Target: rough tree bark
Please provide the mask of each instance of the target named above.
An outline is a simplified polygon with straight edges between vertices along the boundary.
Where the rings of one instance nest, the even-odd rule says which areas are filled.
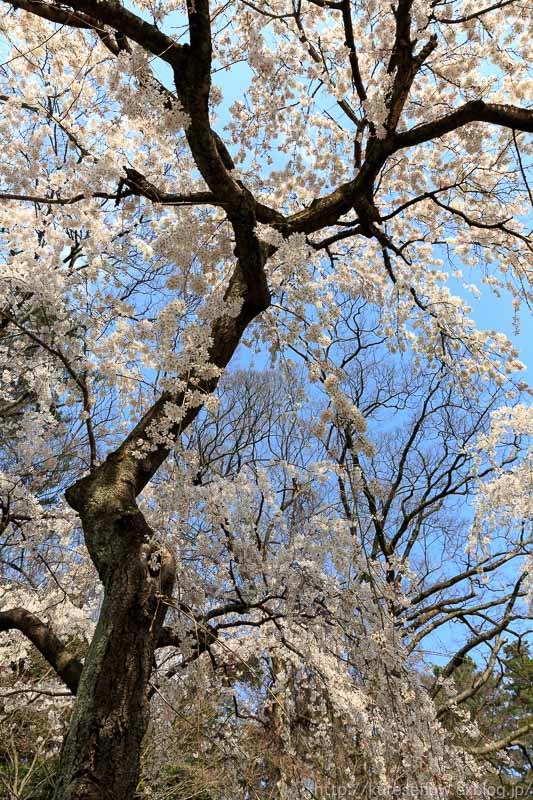
[[[87,545],[104,585],[104,599],[97,627],[85,660],[68,734],[63,745],[60,774],[54,797],[62,800],[131,797],[137,784],[140,749],[148,718],[147,688],[152,668],[155,649],[166,611],[162,598],[171,594],[175,570],[173,556],[154,543],[152,531],[131,496],[131,490],[122,493],[116,482],[106,484],[97,473],[97,480],[90,478],[72,487],[67,494],[70,503],[80,513]]]

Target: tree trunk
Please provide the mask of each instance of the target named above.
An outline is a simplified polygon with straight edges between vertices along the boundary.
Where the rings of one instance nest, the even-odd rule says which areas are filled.
[[[70,504],[78,510],[82,519],[87,544],[104,585],[104,600],[95,633],[86,657],[69,728],[63,746],[54,800],[129,800],[133,798],[138,779],[141,743],[148,723],[148,705],[147,690],[154,659],[154,653],[167,608],[163,600],[171,594],[175,571],[174,557],[154,543],[152,530],[130,496],[126,508],[117,486],[94,491],[89,478],[89,491],[79,492],[82,481],[66,493]]]

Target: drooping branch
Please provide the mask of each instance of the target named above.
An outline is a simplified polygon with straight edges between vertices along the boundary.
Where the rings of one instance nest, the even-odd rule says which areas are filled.
[[[19,107],[38,116],[42,116],[46,119],[49,120],[61,130],[69,140],[78,150],[80,154],[80,161],[84,158],[90,157],[95,159],[95,156],[81,144],[77,136],[70,129],[63,119],[58,118],[52,111],[50,106],[44,107],[30,103],[22,102]],[[0,94],[0,103],[7,103],[15,97],[14,95]]]
[[[130,188],[126,190],[121,189],[115,193],[96,192],[79,194],[68,197],[52,197],[37,195],[5,193],[0,193],[0,202],[27,202],[44,205],[50,205],[65,206],[77,204],[89,199],[95,199],[114,200],[116,205],[122,199],[134,196],[143,197],[161,205],[187,206],[192,205],[221,205],[215,202],[213,195],[209,192],[174,193],[160,190],[153,184],[149,182],[139,173],[127,167],[126,172],[127,177],[124,181]]]
[[[21,607],[17,607],[0,612],[0,631],[17,630],[23,633],[26,638],[30,640],[56,672],[58,676],[68,687],[72,694],[76,694],[83,666],[81,662],[60,640],[49,625],[45,624],[35,615]]]
[[[17,194],[15,193],[0,193],[0,202],[27,202],[44,205],[51,205],[65,206],[77,204],[91,197],[97,199],[112,199],[116,201],[119,196],[118,194],[114,194],[99,192],[89,194],[79,194],[68,197],[50,197],[43,195]],[[123,192],[120,197],[132,196],[133,192]]]
[[[524,242],[530,251],[533,247],[530,237],[525,236],[519,232],[507,227],[507,223],[513,218],[509,218],[495,222],[484,222],[479,219],[475,219],[461,210],[440,201],[437,197],[433,195],[429,198],[433,203],[449,213],[462,219],[470,227],[478,228],[484,230],[499,230],[506,234],[517,238]]]

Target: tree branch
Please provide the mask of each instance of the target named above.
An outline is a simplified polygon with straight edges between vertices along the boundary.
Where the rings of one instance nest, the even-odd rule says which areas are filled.
[[[515,743],[523,736],[533,729],[533,718],[520,727],[498,740],[479,747],[471,748],[466,748],[469,753],[473,755],[487,755],[496,751],[501,750]]]
[[[495,624],[492,628],[473,636],[450,660],[438,676],[445,679],[450,677],[457,668],[461,666],[464,661],[465,656],[473,649],[479,645],[489,641],[502,633],[512,619],[512,611],[516,601],[520,594],[520,587],[525,577],[524,573],[516,583],[512,594],[506,608],[504,615],[499,623]],[[436,682],[431,695],[434,697],[438,690],[438,685]]]
[[[153,24],[147,22],[129,10],[119,2],[100,0],[69,0],[51,3],[40,0],[2,0],[16,8],[35,14],[51,21],[75,27],[98,30],[104,25],[108,25],[170,64],[183,69],[188,56],[188,47],[177,43]]]
[[[48,625],[44,624],[37,616],[20,607],[0,611],[0,631],[19,630],[31,641],[74,695],[76,694],[83,666],[80,660],[74,655],[69,650],[60,640]]]
[[[492,649],[488,663],[484,671],[475,679],[470,687],[468,687],[462,692],[448,699],[437,711],[437,718],[439,719],[443,716],[453,707],[461,704],[476,694],[487,682],[490,679],[497,656],[502,647],[507,640],[500,640],[498,636]]]
[[[475,122],[485,122],[527,132],[533,132],[533,111],[508,105],[492,104],[479,100],[468,102],[458,109],[443,117],[428,123],[422,124],[410,130],[396,134],[392,141],[394,151],[426,142],[433,139],[438,138],[467,124]]]

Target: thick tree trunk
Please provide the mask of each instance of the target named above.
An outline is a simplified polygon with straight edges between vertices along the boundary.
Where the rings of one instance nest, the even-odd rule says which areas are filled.
[[[80,512],[89,549],[104,584],[104,600],[96,630],[85,661],[69,729],[63,745],[54,800],[129,800],[133,797],[138,779],[141,742],[148,724],[148,705],[147,690],[159,634],[164,620],[166,609],[163,599],[171,594],[175,571],[174,558],[153,542],[153,533],[131,498],[126,509],[120,499],[118,487],[108,487],[106,491],[107,501],[104,505],[98,499],[98,491],[83,499],[81,506],[78,492],[70,491],[68,499]]]
[[[148,410],[121,445],[87,476],[66,490],[66,500],[80,515],[88,551],[104,585],[104,602],[94,637],[85,660],[70,726],[63,746],[54,800],[131,800],[137,784],[141,744],[148,722],[147,690],[156,647],[166,612],[165,598],[171,596],[175,572],[174,558],[154,542],[153,532],[135,502],[137,497],[170,453],[166,446],[152,444],[150,435],[160,427],[176,439],[197,415],[200,406],[192,404],[182,420],[168,429],[167,403],[183,403],[186,392],[176,394],[164,393]],[[248,191],[238,191],[229,214],[235,233],[237,262],[224,296],[232,313],[223,313],[212,322],[209,361],[220,370],[228,364],[248,324],[270,304],[270,294],[264,267],[269,250],[258,240],[255,228],[255,202]],[[214,390],[220,376],[218,372],[208,377],[188,375],[190,386],[206,393]],[[240,309],[235,316],[234,303]]]

